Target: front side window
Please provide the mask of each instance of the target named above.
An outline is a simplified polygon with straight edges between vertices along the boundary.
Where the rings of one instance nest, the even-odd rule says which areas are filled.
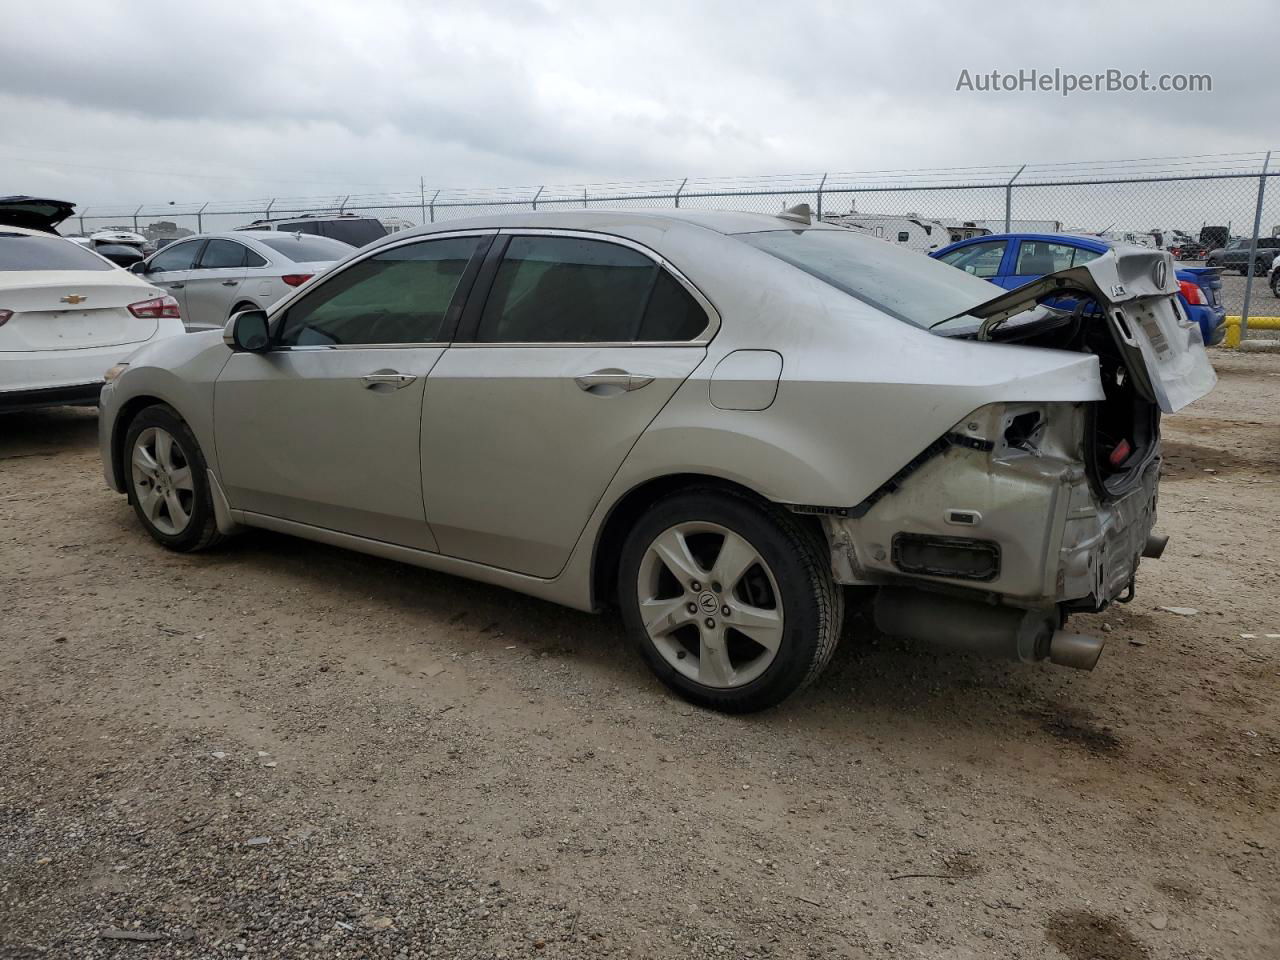
[[[241,244],[225,239],[210,239],[199,257],[198,267],[202,269],[220,269],[235,268],[245,266],[245,256],[247,249]]]
[[[420,242],[390,249],[349,267],[318,286],[286,311],[276,341],[280,346],[403,344],[441,342],[445,316],[466,266],[484,238],[480,237],[458,237]]]
[[[707,314],[682,285],[650,258],[633,249],[610,242],[575,237],[518,236],[511,239],[485,305],[477,337],[482,342],[525,343],[555,343],[685,341],[697,337],[707,326]]]
[[[1005,253],[1006,241],[994,241],[968,245],[939,257],[941,261],[979,278],[989,278],[997,276]]]
[[[193,268],[195,258],[203,241],[198,239],[169,245],[155,255],[149,263],[149,272],[185,271]]]

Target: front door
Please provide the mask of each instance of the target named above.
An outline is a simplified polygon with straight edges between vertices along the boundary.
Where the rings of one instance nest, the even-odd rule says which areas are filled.
[[[443,352],[471,275],[465,269],[489,237],[472,235],[403,243],[351,263],[323,280],[271,321],[273,346],[267,354],[237,353],[230,358],[215,386],[215,437],[222,484],[232,508],[410,547],[434,551],[436,543],[425,521],[418,439],[426,378]]]
[[[221,327],[226,323],[237,300],[238,291],[245,279],[247,249],[243,244],[229,239],[213,238],[206,243],[185,283],[185,317],[189,325],[204,327]]]
[[[422,442],[424,490],[428,518],[443,554],[546,578],[558,575],[601,496],[639,436],[704,357],[711,317],[691,289],[640,249],[623,243],[554,232],[500,238],[491,254],[458,339],[429,375],[424,404]]]
[[[189,322],[185,301],[186,294],[185,287],[194,267],[197,256],[205,243],[203,238],[172,243],[160,250],[147,261],[146,280],[175,298],[178,303],[184,322]]]

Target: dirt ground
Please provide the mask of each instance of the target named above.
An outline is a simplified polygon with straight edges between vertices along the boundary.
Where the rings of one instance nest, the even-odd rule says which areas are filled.
[[[1109,639],[1094,673],[980,661],[877,638],[855,617],[830,669],[815,687],[772,712],[738,719],[697,710],[667,695],[623,642],[618,617],[583,615],[482,585],[266,533],[248,533],[209,555],[174,556],[155,546],[100,477],[93,412],[61,410],[0,421],[0,958],[169,957],[1104,958],[1266,958],[1280,957],[1280,356],[1214,354],[1222,382],[1213,395],[1169,421],[1161,527],[1173,537],[1164,560],[1144,562],[1135,602],[1072,623]]]

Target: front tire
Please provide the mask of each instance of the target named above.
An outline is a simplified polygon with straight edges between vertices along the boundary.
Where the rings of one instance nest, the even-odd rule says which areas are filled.
[[[125,475],[130,501],[140,522],[153,539],[170,550],[192,552],[208,548],[223,539],[217,528],[209,485],[207,465],[193,433],[173,409],[157,403],[142,410],[129,424],[125,440]]]
[[[801,525],[794,516],[741,493],[703,488],[674,495],[655,503],[638,521],[623,546],[619,567],[619,599],[627,632],[659,679],[682,697],[702,706],[730,713],[752,712],[773,706],[810,683],[828,663],[839,638],[843,616],[843,594],[832,578],[826,546],[820,535]]]

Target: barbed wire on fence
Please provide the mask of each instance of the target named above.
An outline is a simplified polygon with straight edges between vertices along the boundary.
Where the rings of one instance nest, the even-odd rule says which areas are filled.
[[[234,229],[259,219],[347,213],[377,217],[392,230],[494,212],[581,209],[727,208],[771,213],[807,201],[820,217],[897,218],[942,228],[933,239],[949,240],[984,231],[1088,232],[1135,239],[1154,236],[1199,239],[1208,226],[1233,237],[1280,236],[1280,188],[1266,186],[1280,172],[1270,166],[1270,151],[1106,160],[789,174],[773,176],[691,177],[521,187],[431,188],[422,177],[416,186],[400,191],[177,203],[91,204],[77,211],[68,224],[82,232],[121,226],[157,238]],[[1246,281],[1242,311],[1246,325],[1254,280]]]

